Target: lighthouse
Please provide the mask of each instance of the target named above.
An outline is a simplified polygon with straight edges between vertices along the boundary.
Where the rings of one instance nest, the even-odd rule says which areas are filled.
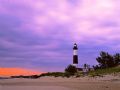
[[[78,53],[78,48],[76,43],[75,42],[73,49],[73,64],[76,68],[78,65],[78,54],[77,51]]]

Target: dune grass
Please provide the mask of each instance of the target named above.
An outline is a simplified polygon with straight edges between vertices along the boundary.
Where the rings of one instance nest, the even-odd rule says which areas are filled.
[[[62,72],[47,72],[49,73],[44,73],[39,76],[41,77],[48,76],[52,76],[56,77],[63,76],[66,74]]]
[[[94,71],[90,71],[89,74],[89,76],[93,77],[96,76],[101,76],[109,74],[113,74],[118,73],[120,72],[120,67],[113,67],[111,68],[103,69],[99,69]]]

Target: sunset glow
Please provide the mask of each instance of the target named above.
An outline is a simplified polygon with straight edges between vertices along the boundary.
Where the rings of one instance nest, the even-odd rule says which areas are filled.
[[[0,68],[0,76],[11,76],[24,75],[32,75],[41,74],[41,72],[38,72],[30,70],[19,68]]]

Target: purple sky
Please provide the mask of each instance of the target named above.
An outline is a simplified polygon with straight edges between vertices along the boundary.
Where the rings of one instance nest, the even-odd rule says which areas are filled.
[[[78,44],[79,52],[79,66],[85,63],[93,65],[97,63],[95,59],[99,54],[100,51],[106,51],[112,54],[120,51],[120,4],[120,0],[0,0],[0,67],[17,67],[21,68],[32,69],[42,71],[64,71],[64,69],[67,65],[72,63],[72,56],[73,52],[72,49],[75,42]]]

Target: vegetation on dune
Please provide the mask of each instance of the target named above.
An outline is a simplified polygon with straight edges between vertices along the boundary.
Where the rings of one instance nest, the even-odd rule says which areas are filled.
[[[49,73],[44,73],[40,75],[40,77],[47,76],[52,76],[57,77],[61,76],[64,77],[65,73],[63,72],[47,72]]]
[[[47,72],[49,73],[45,73],[38,75],[25,76],[19,75],[21,76],[11,76],[11,78],[30,78],[35,79],[46,76],[54,76],[55,77],[64,76],[64,73],[62,72]]]
[[[115,74],[120,72],[120,67],[111,67],[113,68],[100,69],[94,70],[96,71],[91,71],[89,72],[89,76],[93,77],[96,76],[102,76],[108,74]]]
[[[21,75],[19,76],[11,76],[11,78],[31,78],[35,79],[40,77],[40,75],[35,75],[25,76]]]

